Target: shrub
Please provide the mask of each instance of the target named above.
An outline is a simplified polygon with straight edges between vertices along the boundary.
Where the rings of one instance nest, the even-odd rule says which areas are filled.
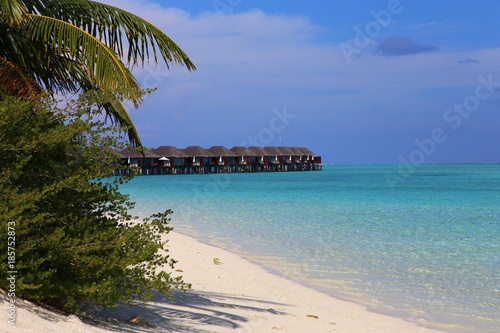
[[[15,263],[3,257],[0,266],[0,288],[9,290],[8,271],[17,271],[15,296],[47,304],[56,305],[72,312],[82,303],[110,306],[136,299],[147,301],[152,299],[153,289],[169,295],[174,288],[186,290],[190,286],[161,267],[173,268],[176,261],[169,257],[161,236],[173,229],[168,225],[170,210],[154,215],[140,223],[134,223],[128,211],[133,205],[126,196],[118,192],[118,186],[126,178],[110,177],[117,161],[112,148],[120,145],[119,132],[96,118],[95,97],[84,98],[63,109],[55,107],[55,102],[36,104],[0,94],[0,253],[6,254],[14,249],[8,249],[8,225],[15,228]]]

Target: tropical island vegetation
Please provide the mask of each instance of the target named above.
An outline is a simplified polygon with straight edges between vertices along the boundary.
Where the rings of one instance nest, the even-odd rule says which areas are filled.
[[[123,177],[109,181],[113,168],[111,149],[129,144],[141,146],[140,137],[122,103],[130,100],[137,106],[141,102],[145,92],[130,71],[134,66],[162,61],[169,65],[184,65],[189,70],[195,70],[195,66],[179,46],[168,36],[150,23],[135,15],[115,7],[87,0],[2,0],[0,4],[0,172],[0,233],[2,237],[0,252],[5,255],[0,264],[0,288],[14,297],[28,299],[74,313],[82,303],[111,306],[134,299],[151,300],[154,290],[168,294],[175,288],[186,290],[190,286],[179,276],[157,269],[166,265],[173,268],[176,261],[168,256],[161,235],[173,229],[168,225],[170,210],[154,215],[140,223],[134,223],[128,211],[134,205],[118,189],[118,184],[128,179]],[[63,108],[54,96],[76,96],[76,100],[65,99]],[[100,115],[104,113],[113,123],[107,124]]]

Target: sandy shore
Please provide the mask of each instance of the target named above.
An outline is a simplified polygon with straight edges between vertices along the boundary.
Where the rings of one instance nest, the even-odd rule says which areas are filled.
[[[0,332],[55,332],[59,333],[80,332],[174,332],[182,333],[235,332],[245,333],[288,332],[304,333],[337,332],[364,333],[374,332],[413,333],[430,333],[439,331],[424,328],[400,319],[370,312],[360,305],[336,299],[273,274],[233,253],[201,243],[192,238],[176,233],[168,234],[170,252],[179,262],[175,268],[183,272],[176,273],[184,276],[185,281],[192,283],[193,289],[187,293],[177,293],[175,302],[159,296],[155,302],[147,304],[135,304],[130,307],[122,306],[116,309],[103,311],[95,321],[51,313],[25,302],[18,302],[16,326],[7,324],[7,303],[2,298],[2,322]],[[138,323],[130,323],[128,319],[139,315]]]

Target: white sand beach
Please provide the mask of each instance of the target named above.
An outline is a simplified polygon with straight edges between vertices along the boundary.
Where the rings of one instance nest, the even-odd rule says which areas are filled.
[[[263,268],[235,254],[222,249],[204,244],[190,237],[174,232],[168,234],[170,254],[179,261],[176,267],[187,282],[192,283],[192,290],[186,293],[176,293],[176,301],[170,301],[166,298],[158,297],[155,302],[146,304],[136,304],[103,311],[95,321],[52,313],[26,302],[18,300],[16,326],[7,324],[7,301],[2,296],[2,322],[0,326],[0,332],[26,333],[113,332],[166,332],[189,333],[256,332],[260,333],[273,332],[317,333],[326,332],[364,333],[376,332],[397,333],[436,333],[437,331],[418,326],[405,320],[371,312],[360,305],[336,299],[332,297],[270,273]],[[128,320],[135,315],[138,323],[132,323]]]

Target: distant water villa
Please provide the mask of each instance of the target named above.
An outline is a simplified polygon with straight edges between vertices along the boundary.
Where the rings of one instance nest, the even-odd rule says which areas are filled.
[[[173,146],[161,146],[155,149],[144,149],[127,148],[121,151],[116,151],[121,165],[116,171],[116,176],[131,173],[143,175],[186,174],[240,173],[245,172],[270,172],[293,171],[313,171],[322,169],[321,156],[317,156],[306,147],[277,147],[273,146],[267,147],[254,146],[250,147],[236,146],[230,149],[222,146],[213,146],[207,149],[197,146],[190,146],[183,149],[179,149]]]

